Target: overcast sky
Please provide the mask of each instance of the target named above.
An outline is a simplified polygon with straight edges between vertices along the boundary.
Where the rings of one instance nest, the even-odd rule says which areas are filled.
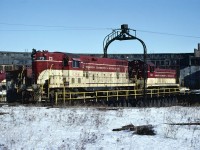
[[[44,50],[77,53],[103,53],[103,40],[105,36],[112,32],[112,29],[120,28],[121,24],[128,24],[129,28],[137,30],[137,37],[143,40],[146,44],[148,53],[186,53],[193,52],[194,48],[197,48],[197,44],[200,43],[200,0],[0,0],[0,51],[27,51],[31,52],[32,48],[36,48],[38,50]],[[137,41],[115,41],[108,47],[108,53],[142,53],[143,51],[142,45]]]

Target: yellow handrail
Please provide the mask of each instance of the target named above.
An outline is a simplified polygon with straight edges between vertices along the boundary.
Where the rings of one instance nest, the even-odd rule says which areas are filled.
[[[92,99],[98,101],[98,99],[105,98],[108,102],[109,98],[116,98],[116,100],[119,100],[120,97],[125,97],[127,100],[129,96],[133,96],[136,99],[143,96],[143,91],[142,89],[136,90],[137,89],[131,90],[119,90],[103,91],[85,92],[66,92],[64,87],[64,91],[62,92],[56,92],[55,96],[56,105],[58,101],[59,100],[63,100],[63,103],[67,102],[65,101],[67,100],[71,102],[71,100],[84,100],[84,102],[88,99]],[[156,89],[147,89],[147,93],[146,94],[152,98],[154,96],[159,96],[164,95],[175,94],[179,93],[179,88],[164,88],[160,89],[154,88]]]

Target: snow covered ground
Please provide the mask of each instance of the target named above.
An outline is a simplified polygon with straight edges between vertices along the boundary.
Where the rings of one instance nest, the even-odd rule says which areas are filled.
[[[200,107],[181,107],[149,108],[116,108],[116,110],[108,110],[89,107],[54,108],[36,107],[27,107],[23,106],[17,107],[12,107],[4,106],[0,108],[0,149],[22,149],[26,150],[33,149],[52,150],[56,149],[63,150],[75,150],[73,149],[81,150],[85,149],[90,150],[159,150],[200,150],[200,126],[196,125],[186,125],[182,126],[178,125],[170,125],[167,123],[179,123],[200,122]],[[117,132],[112,130],[129,124],[138,125],[143,125],[152,124],[156,133],[156,136],[139,135],[133,134],[133,131],[121,131]]]

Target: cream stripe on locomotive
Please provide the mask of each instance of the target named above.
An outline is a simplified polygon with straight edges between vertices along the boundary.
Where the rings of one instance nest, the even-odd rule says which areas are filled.
[[[172,86],[176,85],[176,79],[174,78],[148,78],[147,81],[147,87],[154,86],[163,86],[163,85],[167,86],[171,86],[174,85]]]
[[[135,84],[130,82],[130,81],[128,77],[128,73],[126,72],[98,72],[92,71],[74,70],[45,70],[40,73],[40,74],[37,81],[37,84],[44,84],[46,79],[47,80],[51,81],[49,83],[50,88],[52,88],[63,87],[64,85],[71,88],[76,87],[110,87],[129,86],[135,86]]]

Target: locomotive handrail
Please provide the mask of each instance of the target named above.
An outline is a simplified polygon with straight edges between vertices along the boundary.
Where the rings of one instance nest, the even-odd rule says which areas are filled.
[[[106,99],[108,102],[109,98],[116,98],[116,101],[118,101],[120,97],[125,97],[125,99],[126,99],[131,96],[136,99],[143,96],[143,90],[141,89],[137,90],[136,89],[132,90],[118,90],[104,91],[86,92],[68,92],[64,91],[56,92],[55,95],[55,102],[56,106],[58,104],[58,100],[63,100],[64,105],[65,103],[65,101],[78,100],[84,100],[84,102],[89,99],[91,100],[92,99],[96,101],[99,99],[103,98],[107,98]],[[153,89],[148,89],[146,94],[151,98],[155,96],[159,96],[172,94],[176,94],[180,92],[179,89],[180,88],[165,88],[159,89],[155,88]],[[59,96],[64,96],[60,98],[59,97]]]

